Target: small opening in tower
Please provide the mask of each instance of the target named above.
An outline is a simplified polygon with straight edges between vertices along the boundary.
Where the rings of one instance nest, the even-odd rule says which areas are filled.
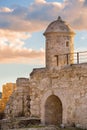
[[[66,41],[66,47],[69,47],[69,41]]]

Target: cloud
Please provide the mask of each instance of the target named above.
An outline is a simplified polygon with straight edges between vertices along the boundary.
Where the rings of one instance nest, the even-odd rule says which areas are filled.
[[[0,10],[0,12],[4,12],[5,13],[10,12],[14,11],[13,10],[7,7],[1,7]]]
[[[87,0],[65,0],[61,3],[59,2],[48,2],[45,0],[35,0],[34,2],[27,7],[17,6],[13,6],[13,8],[4,7],[0,7],[0,62],[18,62],[37,61],[35,60],[43,61],[44,59],[44,51],[41,50],[37,51],[33,50],[30,48],[26,48],[25,44],[26,40],[30,38],[32,34],[32,32],[40,31],[46,28],[49,23],[53,20],[57,19],[58,16],[60,16],[71,24],[73,28],[79,30],[79,29],[83,30],[87,30],[87,8],[86,3],[87,5]]]
[[[48,2],[45,0],[35,0],[34,2],[27,7],[18,6],[14,6],[14,7],[10,9],[11,8],[4,7],[0,8],[0,27],[1,29],[5,29],[14,30],[20,32],[18,31],[31,32],[40,31],[46,28],[46,27],[52,20],[57,19],[58,15],[60,15],[67,21],[76,29],[87,29],[87,23],[86,25],[87,17],[87,7],[86,9],[87,0],[63,0],[65,1],[61,3],[59,2]]]
[[[0,10],[0,63],[8,63],[17,62],[15,63],[22,62],[26,62],[30,63],[35,62],[38,60],[38,63],[43,63],[44,61],[44,55],[45,53],[43,49],[36,51],[37,50],[32,50],[32,48],[26,48],[25,45],[25,41],[31,37],[32,33],[33,32],[43,30],[47,25],[50,18],[51,18],[50,15],[52,15],[50,11],[52,9],[55,13],[58,7],[59,9],[60,7],[60,5],[56,5],[55,3],[51,3],[49,4],[44,0],[36,0],[35,2],[28,7],[15,6],[13,9],[7,8],[6,7],[0,8],[1,12]],[[43,9],[43,13],[44,14],[40,15],[40,11],[42,12]],[[48,14],[46,10],[46,9],[48,8]],[[56,6],[56,10],[55,8]],[[47,17],[47,21],[46,19]],[[35,42],[34,44],[36,44]]]
[[[72,1],[67,0],[64,2],[64,6],[63,9],[60,10],[60,13],[63,17],[64,18],[71,24],[74,29],[79,30],[87,30],[87,24],[86,23],[87,19],[87,15],[86,11],[87,13],[87,8],[84,7],[84,2],[86,1],[80,0],[70,0]]]
[[[84,0],[84,6],[87,6],[87,0]]]
[[[31,32],[40,31],[44,29],[45,29],[49,22],[55,19],[60,15],[70,23],[76,29],[82,29],[87,28],[85,20],[87,20],[87,8],[84,8],[84,3],[85,5],[87,1],[77,0],[66,0],[62,3],[58,2],[48,2],[44,0],[35,0],[35,2],[30,5],[29,6],[29,7],[16,6],[12,9],[6,7],[0,8],[1,12],[0,13],[0,28],[5,29],[13,30],[18,31],[24,31]],[[71,16],[72,13],[72,18]]]
[[[32,62],[37,64],[36,60],[37,61],[38,59],[38,64],[43,63],[44,65],[44,51],[40,50],[41,51],[36,51],[31,49],[23,48],[17,49],[10,47],[6,45],[2,48],[0,48],[0,63],[27,63],[31,64]]]
[[[21,48],[25,43],[24,44],[24,40],[26,40],[26,39],[31,37],[31,34],[22,32],[17,32],[8,30],[4,30],[0,29],[0,46],[3,47],[5,45],[9,45],[11,47],[17,48]]]
[[[44,0],[35,0],[36,3],[46,3],[46,1]]]
[[[18,31],[24,31],[31,32],[40,31],[44,29],[47,25],[49,22],[50,21],[56,17],[58,11],[61,7],[61,4],[58,2],[51,2],[49,3],[44,0],[35,0],[35,2],[30,5],[29,6],[29,7],[16,6],[10,9],[10,8],[8,9],[13,11],[5,12],[0,12],[0,28],[2,29],[6,29]],[[2,11],[2,8],[1,9]]]
[[[48,24],[49,23],[53,20],[55,20],[58,16],[62,16],[63,20],[64,19],[70,23],[74,29],[79,30],[86,30],[87,28],[87,22],[86,24],[87,18],[87,7],[83,5],[86,5],[87,4],[87,0],[66,0],[63,2],[62,3],[58,2],[48,2],[41,0],[44,2],[37,2],[40,0],[36,0],[38,1],[34,1],[36,2],[34,3],[29,7],[29,11],[30,13],[26,15],[27,20],[36,21],[36,23],[38,26],[37,21],[38,23],[42,23],[42,24],[45,29]]]
[[[32,48],[27,48],[23,45],[25,45],[25,40],[26,40],[31,37],[31,34],[22,32],[18,32],[6,30],[0,30],[0,63],[20,63],[18,62],[23,63],[31,63],[37,60],[38,60],[38,64],[42,62],[44,62],[44,50],[42,49],[38,51],[34,50],[30,49]]]

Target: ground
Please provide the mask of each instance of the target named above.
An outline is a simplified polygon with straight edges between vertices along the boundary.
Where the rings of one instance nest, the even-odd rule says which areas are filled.
[[[54,128],[53,126],[49,127],[46,127],[42,126],[44,127],[40,126],[31,126],[31,128],[26,128],[14,129],[9,129],[12,130],[82,130],[84,129],[72,127],[62,128],[56,127]],[[86,130],[86,129],[85,128],[85,130]]]

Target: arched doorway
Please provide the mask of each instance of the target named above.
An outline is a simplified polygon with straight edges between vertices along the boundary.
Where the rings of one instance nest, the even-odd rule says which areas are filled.
[[[62,122],[62,104],[60,100],[57,96],[53,95],[52,95],[48,97],[45,104],[45,124],[51,125],[49,124],[56,125],[63,123]]]

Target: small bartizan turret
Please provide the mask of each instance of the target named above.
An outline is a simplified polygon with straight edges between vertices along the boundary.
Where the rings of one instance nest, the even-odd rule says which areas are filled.
[[[73,42],[74,36],[75,34],[73,30],[66,22],[62,20],[60,16],[59,16],[57,20],[52,22],[52,23],[49,24],[45,32],[44,33],[44,34],[46,38],[46,67],[50,69],[57,67],[59,67],[60,65],[60,67],[68,64],[72,64],[74,60],[73,54],[74,52],[74,40]]]

